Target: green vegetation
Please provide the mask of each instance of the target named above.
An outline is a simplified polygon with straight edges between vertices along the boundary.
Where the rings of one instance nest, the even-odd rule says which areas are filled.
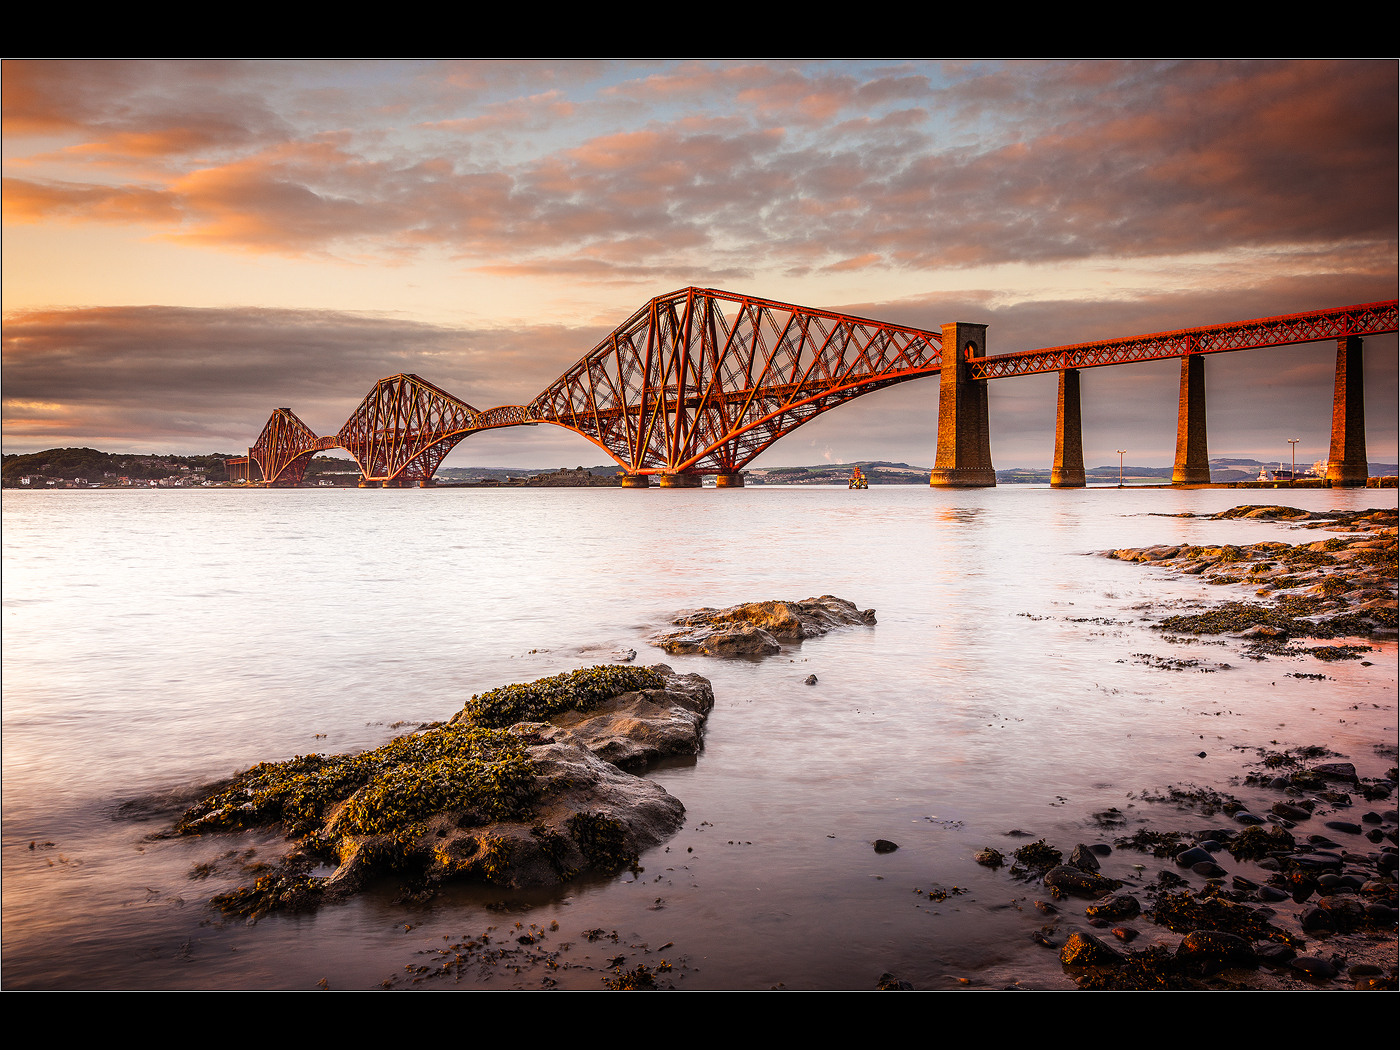
[[[645,689],[664,688],[665,681],[658,673],[646,668],[611,666],[597,666],[538,680],[528,684],[515,684],[470,697],[459,718],[484,727],[502,728],[524,721],[545,721],[554,714],[567,710],[587,710],[621,693]]]

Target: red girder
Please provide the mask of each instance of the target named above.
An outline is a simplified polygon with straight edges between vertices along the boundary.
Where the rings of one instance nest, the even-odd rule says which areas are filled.
[[[468,404],[415,375],[401,374],[380,380],[336,436],[334,443],[352,453],[367,480],[430,480],[443,458],[476,427],[478,412]]]
[[[1381,302],[1146,335],[984,357],[969,363],[969,378],[988,379],[1128,363],[1201,354],[1295,344],[1354,336],[1397,332],[1397,300]]]
[[[717,290],[691,287],[651,300],[529,405],[531,419],[566,427],[592,440],[631,473],[737,472],[776,440],[817,415],[870,390],[937,373],[941,364],[941,338],[938,333]]]
[[[301,482],[310,458],[309,453],[315,450],[320,439],[288,408],[278,408],[272,414],[254,446],[250,447],[250,457],[257,463],[265,483],[273,485],[296,485]]]

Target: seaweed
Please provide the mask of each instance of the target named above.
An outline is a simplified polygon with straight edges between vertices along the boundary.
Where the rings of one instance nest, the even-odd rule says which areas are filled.
[[[1169,948],[1154,946],[1139,952],[1129,952],[1122,965],[1117,970],[1100,970],[1083,975],[1077,982],[1081,990],[1203,990],[1209,986],[1190,974]]]
[[[1024,865],[1033,874],[1042,875],[1062,862],[1062,852],[1046,845],[1045,839],[1021,847],[1013,852],[1013,856]],[[1012,875],[1020,874],[1013,867]]]
[[[1165,858],[1179,852],[1187,836],[1180,832],[1160,832],[1141,829],[1130,837],[1122,837],[1115,840],[1114,845],[1118,848],[1130,848],[1149,853],[1158,858]]]
[[[588,710],[622,693],[651,688],[664,688],[665,680],[659,673],[648,668],[609,666],[595,666],[542,679],[526,684],[514,684],[472,696],[465,704],[458,718],[484,727],[503,728],[524,721],[547,721],[550,716],[565,710]]]
[[[570,834],[591,864],[601,870],[615,872],[626,868],[639,875],[643,869],[638,865],[639,855],[628,847],[626,841],[626,829],[620,821],[608,817],[602,813],[595,814],[577,813],[567,821]]]
[[[1300,944],[1289,934],[1259,917],[1253,909],[1230,901],[1222,897],[1205,895],[1195,896],[1187,890],[1179,893],[1162,892],[1157,899],[1149,916],[1152,921],[1177,933],[1189,933],[1195,930],[1217,930],[1235,934],[1250,940],[1274,940],[1297,948]]]

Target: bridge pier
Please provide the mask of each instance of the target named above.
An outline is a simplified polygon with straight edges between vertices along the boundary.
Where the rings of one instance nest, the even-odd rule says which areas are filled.
[[[683,472],[681,473],[665,473],[660,476],[660,487],[666,488],[670,487],[679,488],[693,488],[702,487],[702,476],[697,473]]]
[[[741,471],[729,474],[716,474],[716,488],[740,487],[744,487],[744,479]]]
[[[622,476],[621,487],[626,488],[632,488],[645,489],[651,487],[651,480],[649,475],[629,475]]]
[[[1365,444],[1363,370],[1363,340],[1356,335],[1338,339],[1334,392],[1333,416],[1327,478],[1333,487],[1364,487],[1369,473]]]
[[[955,488],[996,487],[996,478],[990,454],[987,381],[968,379],[968,358],[986,356],[986,325],[956,322],[942,325],[942,355],[936,461],[930,476],[930,486]]]
[[[1050,482],[1052,488],[1071,488],[1086,487],[1086,477],[1083,456],[1079,369],[1072,368],[1060,370],[1055,437],[1055,449]]]
[[[1207,438],[1204,367],[1204,356],[1197,354],[1187,354],[1181,358],[1181,373],[1179,403],[1177,445],[1172,477],[1172,484],[1210,484],[1210,474]]]

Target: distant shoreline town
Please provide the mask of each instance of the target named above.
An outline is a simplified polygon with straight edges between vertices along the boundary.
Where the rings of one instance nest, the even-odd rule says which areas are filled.
[[[6,489],[50,490],[67,489],[261,487],[255,483],[231,480],[227,465],[235,456],[218,454],[191,456],[120,454],[84,448],[66,448],[24,455],[4,455],[0,479]],[[439,469],[433,478],[437,487],[618,487],[622,473],[616,464],[552,470],[533,468],[449,467]],[[860,462],[749,469],[745,473],[746,485],[845,485],[857,466],[870,485],[928,485],[930,468],[887,461]],[[1242,458],[1211,459],[1211,484],[1298,482],[1317,485],[1327,469],[1325,460],[1298,470],[1296,480],[1288,467]],[[299,488],[339,488],[360,486],[362,474],[352,459],[319,455],[312,459]],[[1014,468],[996,471],[997,484],[1050,484],[1050,468]],[[1136,484],[1170,483],[1173,467],[1122,466],[1122,480]],[[1088,481],[1117,483],[1121,468],[1115,464],[1085,469]],[[1368,463],[1369,475],[1372,479],[1397,475],[1396,463]]]

